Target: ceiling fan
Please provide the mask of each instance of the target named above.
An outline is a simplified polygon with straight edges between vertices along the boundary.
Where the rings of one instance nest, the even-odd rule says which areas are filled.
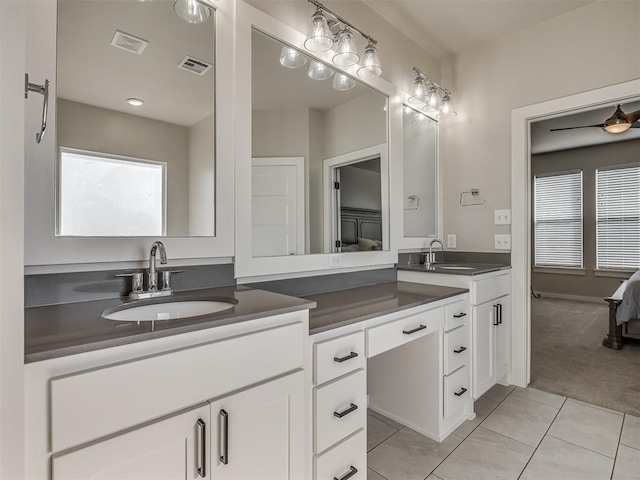
[[[617,105],[615,112],[603,123],[599,124],[570,127],[550,129],[550,131],[557,131],[596,127],[600,128],[609,133],[616,134],[622,133],[626,131],[630,128],[640,128],[640,122],[637,121],[640,119],[640,110],[626,114],[621,110],[621,105]]]

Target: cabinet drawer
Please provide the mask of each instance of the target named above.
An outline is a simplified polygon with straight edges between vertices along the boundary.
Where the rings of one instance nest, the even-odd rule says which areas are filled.
[[[385,324],[367,329],[367,356],[368,358],[379,354],[416,339],[434,332],[444,327],[444,307],[440,307],[434,309],[418,313],[385,323]]]
[[[315,388],[314,395],[315,452],[320,453],[335,443],[366,425],[366,377],[364,369],[360,369],[354,373],[325,385]]]
[[[469,327],[465,326],[444,333],[444,373],[449,374],[464,365],[469,365],[470,344]]]
[[[363,368],[365,363],[364,332],[357,332],[352,334],[314,344],[314,384],[320,384],[346,374],[359,368]]]
[[[298,322],[282,326],[224,339],[193,347],[51,379],[50,387],[51,417],[51,447],[54,452],[117,432],[181,409],[301,367],[303,363],[304,324]]]
[[[463,411],[465,406],[470,402],[470,394],[469,373],[468,366],[465,366],[451,374],[444,376],[444,417],[448,419],[459,415]]]
[[[472,291],[472,303],[475,305],[479,305],[491,300],[510,293],[511,283],[511,274],[506,274],[482,280],[474,281]]]
[[[446,321],[445,330],[449,330],[469,323],[469,307],[468,302],[465,298],[465,300],[456,302],[445,307],[446,315]]]
[[[360,430],[358,433],[337,445],[328,451],[315,457],[314,476],[314,480],[326,480],[341,479],[348,476],[349,480],[366,480],[367,476],[366,451],[366,435],[364,430]],[[356,471],[353,475],[347,476],[355,470]]]

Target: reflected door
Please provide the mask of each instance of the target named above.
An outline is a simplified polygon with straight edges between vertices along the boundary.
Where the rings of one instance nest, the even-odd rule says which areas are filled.
[[[304,159],[299,156],[289,158],[254,158],[252,165],[252,243],[253,257],[305,254],[304,215]]]

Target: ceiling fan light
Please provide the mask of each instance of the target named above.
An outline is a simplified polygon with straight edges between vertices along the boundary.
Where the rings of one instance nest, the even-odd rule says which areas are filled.
[[[178,16],[187,23],[198,24],[206,22],[210,18],[211,10],[207,6],[199,2],[199,0],[176,0],[174,4],[174,10]]]
[[[631,128],[631,123],[625,122],[627,123],[617,123],[606,125],[605,125],[604,129],[609,133],[619,134],[624,132]]]
[[[309,26],[307,36],[304,42],[304,47],[308,50],[314,52],[322,52],[327,51],[333,47],[334,42],[332,33],[328,25],[327,19],[320,9],[318,8],[312,16]]]
[[[341,67],[348,67],[357,64],[360,59],[360,56],[357,51],[353,38],[353,34],[349,28],[344,28],[338,35],[337,52],[333,59],[333,63]]]
[[[615,134],[622,133],[631,128],[631,123],[624,112],[622,110],[620,105],[617,105],[616,110],[612,116],[604,122],[604,129],[609,133],[613,133]]]
[[[294,48],[287,46],[283,46],[280,57],[280,63],[283,67],[293,69],[299,68],[303,66],[307,63],[306,57]]]
[[[379,55],[377,49],[373,43],[369,42],[365,48],[363,61],[360,67],[357,71],[357,75],[363,78],[371,78],[379,76],[382,74],[383,70],[381,66]]]

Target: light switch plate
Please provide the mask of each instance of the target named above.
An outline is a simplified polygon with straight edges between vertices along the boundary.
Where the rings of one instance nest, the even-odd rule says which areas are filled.
[[[456,248],[456,234],[448,234],[447,237],[447,248]]]
[[[330,267],[342,267],[343,263],[341,254],[331,254],[329,260],[330,258]]]
[[[512,235],[509,234],[505,235],[494,235],[494,248],[497,250],[511,250],[511,236]]]
[[[509,209],[505,209],[503,210],[495,210],[494,213],[494,224],[499,225],[506,225],[511,224],[511,210]]]

